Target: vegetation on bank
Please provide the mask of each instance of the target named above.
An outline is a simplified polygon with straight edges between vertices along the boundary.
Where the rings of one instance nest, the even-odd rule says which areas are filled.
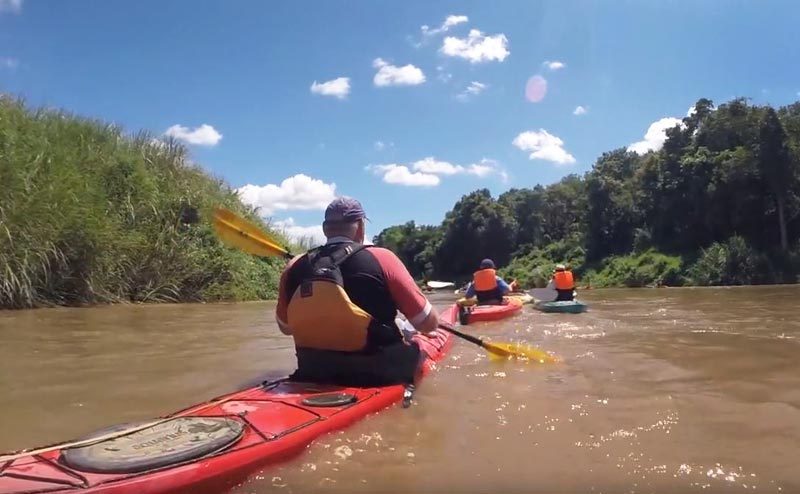
[[[418,226],[412,222],[384,229],[373,241],[397,252],[417,278],[454,280],[459,283],[469,279],[483,257],[493,257],[503,276],[517,279],[525,286],[544,286],[557,262],[570,264],[580,279],[579,285],[641,287],[661,282],[667,285],[722,285],[768,283],[797,283],[800,272],[800,102],[777,109],[767,106],[753,106],[740,97],[715,108],[711,100],[699,99],[691,115],[666,133],[667,138],[660,150],[640,155],[623,148],[604,153],[584,176],[570,175],[551,185],[511,189],[494,199],[485,188],[463,196],[446,215],[441,225]]]
[[[797,282],[800,271],[800,102],[777,109],[737,99],[716,107],[702,98],[681,125],[669,130],[662,149],[642,155],[619,149],[603,154],[586,175],[569,175],[553,185],[511,189],[495,199],[485,188],[463,196],[446,215],[441,225],[417,225],[413,222],[384,229],[372,242],[394,250],[417,278],[466,281],[484,256],[493,258],[506,278],[517,278],[525,286],[543,286],[558,261],[573,267],[583,286],[646,286],[660,281],[671,286]],[[268,227],[225,183],[189,162],[186,149],[174,140],[158,140],[146,133],[127,135],[119,127],[53,110],[31,109],[17,100],[0,95],[0,309],[121,302],[252,300],[274,297],[282,259],[260,259],[221,245],[206,219],[212,206],[222,205]]]
[[[221,245],[207,220],[211,208],[220,204],[255,221],[261,221],[253,211],[244,206],[230,187],[190,163],[185,148],[173,140],[157,140],[146,132],[128,136],[118,127],[56,111],[28,108],[20,101],[0,95],[0,309],[119,302],[166,302],[264,299],[274,297],[282,261],[259,259]]]

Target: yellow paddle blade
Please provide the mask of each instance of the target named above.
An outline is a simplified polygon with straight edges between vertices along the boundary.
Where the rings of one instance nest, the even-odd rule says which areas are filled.
[[[290,253],[285,249],[281,247],[267,234],[256,225],[223,208],[217,208],[214,213],[212,221],[215,230],[222,241],[227,244],[245,251],[251,254],[265,257],[272,256],[292,257]]]
[[[541,350],[518,343],[492,343],[484,342],[484,346],[492,360],[505,360],[511,358],[516,358],[545,363],[556,363],[561,360]]]

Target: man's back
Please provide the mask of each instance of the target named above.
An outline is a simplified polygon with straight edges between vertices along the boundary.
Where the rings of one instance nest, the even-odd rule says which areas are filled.
[[[438,315],[397,256],[389,250],[372,246],[364,248],[366,214],[360,202],[354,198],[337,197],[326,207],[323,231],[327,239],[326,245],[305,255],[292,259],[282,274],[279,285],[276,319],[282,333],[293,336],[297,353],[298,371],[293,375],[295,379],[355,386],[373,386],[412,382],[422,360],[419,345],[414,341],[405,341],[395,319],[398,310],[404,314],[413,327],[423,333],[434,331],[438,324]]]
[[[389,291],[382,267],[375,254],[371,251],[375,248],[366,246],[345,260],[340,266],[345,291],[353,303],[367,312],[378,321],[385,322],[393,321],[398,307],[394,302]],[[302,282],[312,276],[312,267],[308,256],[303,256],[289,267],[283,292],[290,299]],[[343,244],[338,243],[325,246],[320,255],[324,255]]]
[[[294,378],[347,385],[381,385],[402,382],[412,382],[421,358],[417,345],[404,341],[395,319],[398,309],[410,319],[425,320],[432,309],[430,305],[398,258],[389,250],[370,245],[352,254],[339,265],[345,293],[352,303],[375,319],[367,331],[366,344],[362,350],[346,352],[299,344],[296,336],[298,368]],[[299,332],[298,323],[290,318],[289,303],[303,297],[303,284],[314,278],[314,267],[306,255],[293,260],[282,275],[276,316],[289,328],[290,335]],[[345,319],[322,311],[307,314],[314,309],[302,309],[303,341],[315,341],[308,337],[309,332],[325,335],[316,341],[331,341],[330,336],[352,334],[350,327],[337,327],[337,322]],[[322,248],[320,255],[329,255],[347,245],[359,245],[352,243],[336,242]],[[306,307],[325,306],[325,302],[318,304],[312,303]]]
[[[382,324],[393,326],[398,310],[414,325],[424,320],[431,311],[431,306],[402,263],[393,252],[384,248],[370,245],[363,248],[346,259],[340,266],[345,291],[353,303],[368,313]],[[288,303],[302,282],[311,275],[311,265],[306,255],[293,259],[284,271],[280,281],[277,313],[278,319],[291,327],[292,321],[288,320],[287,313]],[[332,242],[324,247],[323,253],[328,252],[343,244],[343,242]],[[398,333],[392,333],[390,341],[399,341]],[[324,318],[325,314],[320,314],[320,319]]]

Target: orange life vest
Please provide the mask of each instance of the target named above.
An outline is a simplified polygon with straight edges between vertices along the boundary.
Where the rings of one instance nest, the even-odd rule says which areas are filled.
[[[347,245],[327,255],[319,255],[317,248],[309,253],[310,275],[300,283],[289,301],[287,311],[288,324],[291,328],[296,346],[313,349],[349,352],[361,351],[366,348],[370,327],[380,324],[371,315],[353,302],[345,291],[342,276],[339,265],[364,246]]]
[[[475,291],[481,292],[485,292],[493,290],[497,288],[496,270],[488,268],[475,272],[473,276],[473,283]]]
[[[574,280],[572,272],[567,270],[568,271],[558,271],[554,273],[553,277],[555,284],[556,290],[570,290],[574,289]]]

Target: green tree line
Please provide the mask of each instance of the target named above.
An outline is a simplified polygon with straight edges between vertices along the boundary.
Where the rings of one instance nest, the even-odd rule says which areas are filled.
[[[253,210],[244,206],[231,188],[191,163],[183,146],[172,140],[157,140],[147,133],[127,135],[117,126],[77,117],[61,111],[28,108],[19,100],[0,95],[0,308],[16,308],[120,302],[167,302],[260,299],[275,297],[282,260],[263,260],[221,245],[207,220],[212,207],[222,205],[257,222],[261,221]]]
[[[555,262],[567,262],[584,281],[595,286],[643,286],[658,282],[673,285],[692,284],[705,285],[797,282],[800,265],[800,102],[779,108],[752,105],[742,97],[716,107],[710,99],[699,99],[692,113],[667,132],[663,148],[640,155],[622,148],[603,153],[583,176],[572,174],[549,186],[511,189],[494,199],[486,188],[464,195],[446,215],[441,225],[417,225],[413,222],[386,228],[373,239],[374,243],[395,250],[416,277],[466,281],[484,256],[493,258],[504,276],[518,279],[527,286],[542,285],[548,279]]]

